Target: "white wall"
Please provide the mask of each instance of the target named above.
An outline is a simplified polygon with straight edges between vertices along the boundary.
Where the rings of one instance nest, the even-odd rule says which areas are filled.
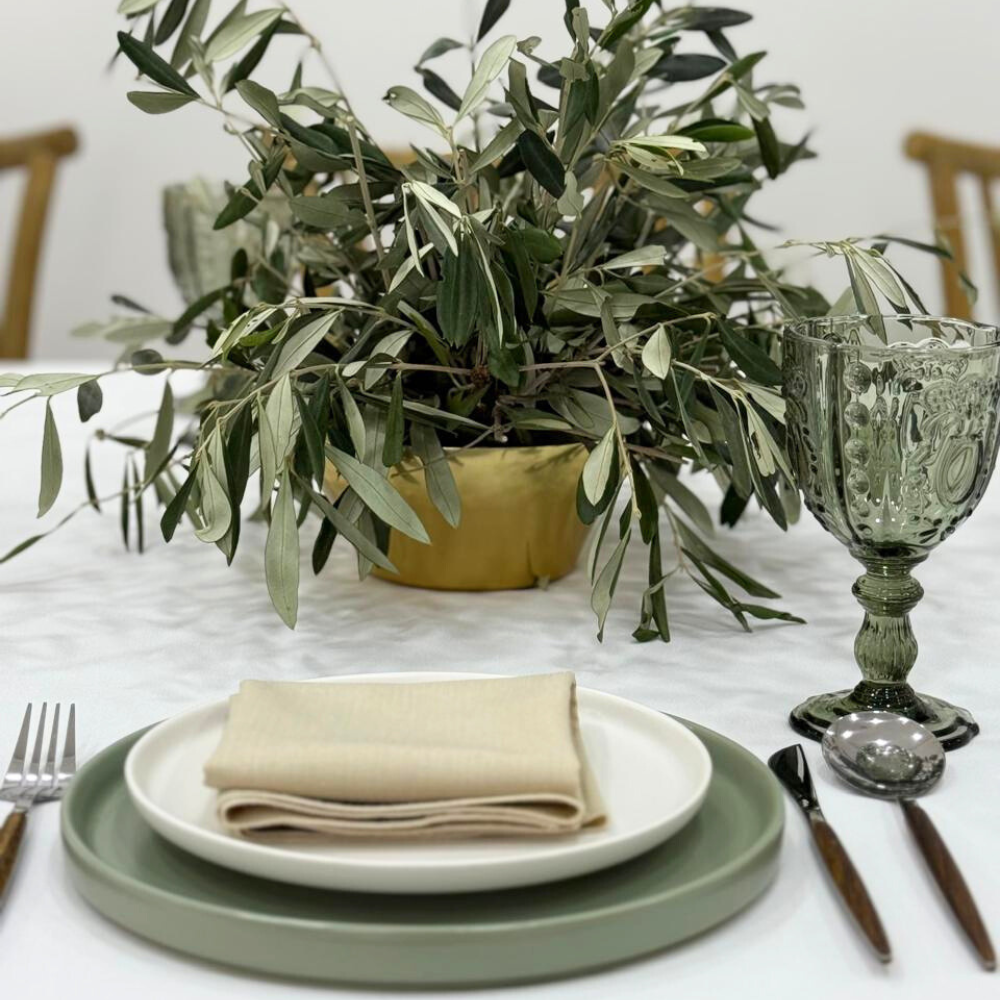
[[[759,198],[754,213],[783,227],[782,237],[824,238],[892,231],[919,237],[929,234],[929,205],[922,172],[901,157],[902,136],[915,126],[1000,145],[1000,61],[996,58],[1000,5],[997,0],[731,0],[734,6],[754,12],[756,20],[730,33],[741,53],[766,47],[770,54],[757,81],[787,80],[801,85],[808,107],[787,122],[816,130],[813,143],[821,159],[800,165]],[[118,290],[169,314],[179,304],[167,271],[161,227],[159,192],[163,185],[195,175],[242,180],[246,157],[210,111],[193,107],[153,119],[124,101],[133,78],[124,60],[106,72],[119,21],[114,0],[0,0],[0,135],[67,122],[82,135],[82,151],[62,171],[46,249],[34,333],[34,354],[56,358],[107,353],[102,345],[70,338],[68,331],[80,321],[110,315],[109,295]],[[379,138],[394,144],[423,137],[419,129],[380,103],[391,83],[418,84],[410,68],[427,43],[440,34],[467,35],[478,21],[480,0],[366,0],[362,4],[329,0],[296,0],[292,6],[319,37],[355,107]],[[502,28],[523,35],[538,34],[562,46],[562,0],[514,0]],[[938,273],[931,261],[901,258],[933,309],[940,302]],[[17,193],[6,178],[0,185],[0,276]],[[843,282],[837,264],[811,261],[799,266],[829,292],[837,292]],[[285,85],[302,42],[284,36],[274,86]],[[990,287],[980,314],[1000,318],[1000,308]],[[465,82],[460,67],[442,62],[459,85]]]

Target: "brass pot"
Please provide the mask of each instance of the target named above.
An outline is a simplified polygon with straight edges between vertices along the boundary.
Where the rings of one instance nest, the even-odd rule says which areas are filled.
[[[420,518],[432,541],[428,546],[392,530],[388,554],[399,574],[376,568],[373,573],[383,579],[410,586],[448,590],[497,590],[533,587],[542,579],[556,580],[573,570],[588,530],[575,513],[577,483],[588,454],[581,444],[528,447],[449,449],[446,453],[462,503],[461,520],[453,529],[428,500],[421,463],[408,459],[390,471],[390,481]],[[325,486],[329,496],[338,496],[347,485],[328,462]]]

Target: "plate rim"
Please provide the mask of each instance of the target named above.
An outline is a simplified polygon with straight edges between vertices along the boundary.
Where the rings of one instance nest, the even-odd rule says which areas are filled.
[[[292,863],[311,863],[301,853],[279,846],[264,847],[191,824],[177,818],[142,793],[135,776],[135,759],[144,743],[163,726],[224,705],[228,698],[221,698],[186,710],[149,727],[128,752],[124,764],[124,779],[129,796],[144,820],[152,826],[146,811],[155,815],[159,822],[186,837],[193,836],[206,842],[206,850],[214,847],[232,850],[245,859],[263,860],[263,852]],[[577,690],[611,702],[621,708],[644,715],[657,725],[668,723],[670,728],[684,739],[700,759],[702,768],[701,779],[687,804],[666,821],[660,819],[628,833],[625,839],[629,842],[646,836],[656,827],[689,812],[684,822],[655,845],[670,840],[690,822],[704,803],[713,775],[711,756],[703,742],[689,727],[679,723],[671,716],[628,698],[584,686],[578,686]],[[529,675],[436,671],[381,671],[363,674],[330,675],[306,679],[305,683],[365,683],[376,677],[386,679],[375,683],[388,683],[403,677],[422,677],[424,682],[471,679],[499,679]],[[331,859],[325,866],[328,872],[345,871],[380,873],[390,877],[415,870],[411,861],[348,860]],[[464,859],[434,861],[423,869],[455,873],[466,869],[498,873],[508,866],[524,865],[525,859],[502,858],[475,862]],[[605,840],[573,844],[552,856],[560,859],[580,857],[609,846]],[[173,841],[157,830],[177,847],[212,863],[260,878],[270,877],[230,866]],[[509,886],[515,888],[558,881],[565,877],[580,877],[630,859],[626,858],[585,872]],[[272,878],[284,884],[305,884],[284,878]],[[530,858],[531,863],[545,863],[545,855]],[[341,891],[376,891],[384,895],[387,890],[342,889]],[[317,859],[318,866],[324,866],[324,861]],[[479,889],[465,891],[496,891]],[[313,886],[333,889],[337,887]]]
[[[505,920],[471,925],[459,923],[436,924],[432,927],[388,922],[372,922],[363,926],[347,921],[328,919],[317,920],[277,914],[257,914],[242,908],[199,900],[157,887],[125,874],[102,859],[88,846],[71,822],[78,786],[72,781],[61,805],[60,826],[63,842],[75,862],[86,868],[95,876],[113,882],[137,898],[158,899],[184,909],[254,924],[278,925],[314,930],[321,929],[364,938],[390,933],[416,938],[449,933],[465,936],[519,931],[525,928],[575,926],[664,904],[673,897],[680,898],[727,879],[732,872],[750,868],[764,855],[779,848],[785,822],[785,802],[780,786],[758,758],[735,740],[682,717],[670,715],[671,719],[698,735],[700,730],[744,757],[763,779],[762,788],[767,790],[768,823],[755,842],[741,854],[693,881],[657,892],[640,901],[629,900],[570,915],[561,914],[522,920]],[[88,761],[81,772],[112,756],[122,743],[139,739],[154,728],[155,724],[129,734],[112,743]],[[259,876],[228,869],[239,877],[267,881]],[[314,888],[315,892],[341,892],[345,890]],[[124,782],[124,760],[119,780]]]

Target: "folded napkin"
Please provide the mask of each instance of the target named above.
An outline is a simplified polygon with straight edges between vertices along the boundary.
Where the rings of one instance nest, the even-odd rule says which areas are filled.
[[[205,783],[219,790],[218,813],[226,830],[240,836],[302,831],[335,836],[402,837],[564,834],[604,820],[603,806],[579,736],[574,675],[568,672],[526,677],[410,683],[307,683],[246,681],[231,701],[221,743],[205,767]]]

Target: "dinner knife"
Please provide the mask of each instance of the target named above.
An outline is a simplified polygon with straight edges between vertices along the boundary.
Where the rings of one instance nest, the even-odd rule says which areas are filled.
[[[778,751],[768,759],[768,766],[796,801],[808,819],[814,841],[840,895],[856,923],[882,962],[889,962],[892,956],[889,942],[878,914],[862,880],[838,837],[823,815],[801,744],[796,744]]]

